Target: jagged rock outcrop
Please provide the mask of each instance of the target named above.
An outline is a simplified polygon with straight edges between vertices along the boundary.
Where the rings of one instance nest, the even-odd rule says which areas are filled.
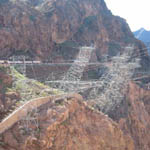
[[[128,92],[125,99],[119,107],[117,106],[116,110],[108,115],[109,117],[102,113],[95,110],[89,106],[89,104],[85,103],[82,98],[78,95],[65,95],[48,98],[44,99],[49,102],[44,103],[37,108],[36,109],[36,105],[32,105],[30,109],[23,109],[24,111],[28,111],[25,116],[21,116],[23,114],[19,113],[20,117],[18,117],[18,121],[12,127],[1,134],[0,145],[0,149],[15,150],[38,150],[46,150],[50,149],[55,150],[63,149],[86,150],[112,149],[125,150],[150,150],[150,114],[149,109],[150,105],[149,101],[150,97],[150,91],[139,87],[135,83],[131,82],[129,85]]]
[[[108,149],[117,150],[133,150],[134,146],[132,138],[128,134],[124,135],[117,124],[102,113],[94,111],[88,107],[86,103],[83,102],[81,96],[77,95],[72,95],[72,96],[61,98],[61,97],[50,101],[44,105],[40,106],[36,112],[34,111],[30,112],[27,116],[17,123],[10,129],[1,135],[0,146],[1,149],[10,150],[14,149],[15,150],[49,150],[47,149],[58,150],[62,149],[71,150],[104,150]]]
[[[131,136],[132,136],[135,142],[136,150],[146,150],[150,149],[150,115],[149,110],[148,108],[150,107],[149,103],[150,97],[150,90],[145,90],[137,86],[136,84],[130,83],[129,87],[128,100],[128,102],[127,100],[129,106],[128,111],[128,117],[126,120],[126,124]]]
[[[121,128],[126,135],[126,133],[130,134],[134,141],[135,149],[138,150],[149,150],[150,148],[150,114],[149,110],[150,106],[150,90],[139,87],[138,85],[132,82],[130,82],[129,85],[128,94],[127,92],[126,98],[119,108],[116,108],[116,111],[109,115],[113,118],[114,121],[118,122]]]
[[[78,49],[74,49],[74,47],[83,45],[87,45],[96,44],[96,50],[91,59],[94,60],[100,60],[101,54],[115,55],[119,51],[124,50],[121,48],[130,43],[135,44],[135,48],[137,48],[136,53],[139,53],[140,49],[144,47],[140,42],[135,39],[128,26],[125,20],[119,17],[113,16],[107,8],[106,3],[102,0],[60,0],[62,1],[54,0],[43,0],[35,2],[31,0],[21,1],[23,0],[19,0],[15,1],[10,1],[1,5],[0,6],[0,53],[0,57],[7,57],[13,53],[13,54],[17,51],[22,51],[27,52],[35,58],[45,60],[59,61],[68,59],[69,60],[74,58],[78,51]]]
[[[129,44],[135,44],[135,56],[138,56],[144,53],[144,58],[142,55],[142,65],[147,69],[147,65],[149,61],[146,50],[141,50],[146,47],[140,42],[135,39],[124,19],[112,15],[110,11],[107,8],[103,0],[60,0],[45,0],[38,1],[28,0],[24,1],[20,0],[12,1],[10,0],[0,4],[0,57],[5,58],[18,52],[25,53],[37,59],[46,61],[47,60],[58,62],[73,59],[76,55],[78,51],[76,46],[96,44],[96,50],[92,56],[91,60],[100,61],[103,54],[107,54],[111,56],[116,55],[117,52],[123,50],[123,47]],[[139,87],[135,83],[130,83],[128,92],[122,104],[115,109],[115,112],[110,112],[108,117],[101,113],[91,109],[79,97],[63,98],[48,102],[46,105],[43,105],[37,109],[33,109],[26,117],[22,117],[12,128],[4,132],[0,137],[0,149],[5,150],[33,150],[37,149],[44,150],[50,149],[55,150],[63,149],[72,150],[100,150],[110,149],[119,150],[150,150],[150,132],[150,110],[149,112],[150,105],[149,98],[150,100],[149,90],[145,90]],[[0,77],[4,80],[8,81],[8,77],[0,73]],[[7,93],[8,97],[13,100],[12,95],[15,96],[14,93]],[[0,88],[3,89],[2,83]]]

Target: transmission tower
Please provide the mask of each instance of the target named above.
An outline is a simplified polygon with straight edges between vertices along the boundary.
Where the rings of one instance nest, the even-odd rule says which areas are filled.
[[[78,83],[81,79],[83,75],[84,70],[85,68],[88,64],[92,53],[95,48],[93,47],[81,47],[78,55],[72,66],[71,66],[65,75],[62,80],[64,81],[60,84],[59,88],[64,90],[65,91],[76,91],[74,90],[78,89]],[[77,83],[75,86],[75,84],[71,84],[70,81],[73,81]],[[67,82],[68,80],[68,84]]]
[[[125,48],[125,52],[121,55],[116,56],[112,58],[111,64],[108,66],[108,70],[107,74],[104,74],[99,80],[97,87],[96,87],[91,90],[89,98],[94,100],[101,110],[106,113],[110,111],[110,109],[112,110],[122,101],[123,97],[122,89],[126,89],[128,82],[132,78],[134,71],[134,69],[140,67],[139,63],[139,59],[136,59],[132,62],[132,55],[134,47],[132,46]],[[130,59],[131,59],[131,61],[129,61]]]

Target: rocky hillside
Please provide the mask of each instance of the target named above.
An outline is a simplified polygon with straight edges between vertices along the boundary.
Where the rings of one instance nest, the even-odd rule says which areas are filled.
[[[150,105],[150,90],[144,89],[145,88],[140,88],[139,86],[132,82],[130,82],[129,85],[128,92],[127,92],[125,100],[124,100],[119,108],[114,112],[112,112],[112,114],[111,118],[118,123],[120,127],[125,134],[129,134],[132,138],[134,142],[135,148],[135,150],[149,150],[150,148],[150,136],[149,138],[150,132],[150,113],[149,109]]]
[[[2,149],[26,150],[46,150],[50,149],[55,150],[59,150],[63,149],[70,150],[103,150],[107,149],[118,150],[133,150],[134,146],[132,138],[128,134],[124,134],[116,123],[103,114],[95,111],[91,109],[83,102],[82,98],[78,95],[71,96],[64,98],[60,98],[49,101],[48,103],[40,107],[36,112],[34,111],[30,113],[26,117],[21,119],[16,125],[9,130],[2,134],[0,142],[1,143],[0,148]],[[28,116],[30,118],[34,118],[34,120],[27,120]]]
[[[149,104],[150,92],[140,88],[136,85],[134,83],[130,83],[127,98],[121,106],[112,115],[113,120],[104,114],[93,109],[86,103],[82,99],[80,95],[70,95],[62,97],[51,98],[48,103],[47,103],[29,111],[26,116],[20,116],[18,122],[8,130],[1,134],[0,143],[0,149],[3,150],[49,150],[47,149],[58,150],[62,149],[71,150],[69,149],[78,150],[105,150],[109,149],[114,150],[149,150],[150,148],[149,142],[150,136],[150,121]]]
[[[147,48],[150,53],[150,31],[148,31],[143,28],[140,29],[134,32],[135,37],[143,42],[144,42],[144,43],[147,47]]]
[[[107,7],[104,0],[14,0],[0,0],[0,58],[6,59],[12,55],[24,54],[28,55],[34,59],[38,60],[54,62],[61,62],[74,59],[78,51],[78,46],[91,45],[96,45],[96,50],[92,53],[91,61],[101,61],[103,55],[113,56],[124,51],[124,47],[134,43],[134,57],[141,56],[142,67],[147,71],[150,62],[147,51],[143,43],[134,38],[125,20],[117,16],[113,16],[111,12]],[[31,107],[30,109],[22,109],[23,113],[15,118],[11,117],[17,112],[15,110],[6,125],[4,119],[0,124],[0,150],[89,150],[150,150],[150,91],[142,84],[143,87],[138,86],[135,82],[130,81],[128,86],[123,100],[113,109],[109,112],[109,116],[93,108],[91,101],[87,101],[79,95],[63,95],[50,97],[45,97],[46,104]],[[10,102],[16,102],[21,99],[29,99],[51,95],[51,89],[47,91],[47,87],[34,80],[29,79],[23,76],[14,70],[12,70],[14,77],[9,74],[10,69],[0,66],[0,102],[1,110],[10,110]],[[47,67],[46,70],[39,69],[41,76],[48,70],[53,71]],[[66,70],[58,67],[58,71],[68,71]],[[4,125],[9,127],[1,132]],[[8,88],[15,91],[7,93]],[[2,115],[0,119],[7,113],[0,112]],[[8,125],[16,120],[14,125]],[[115,103],[120,98],[116,99],[112,102]],[[22,90],[25,95],[20,94]],[[125,87],[121,86],[123,91]]]
[[[96,44],[96,49],[91,59],[94,60],[100,60],[103,54],[114,55],[119,51],[124,50],[121,48],[130,43],[135,44],[135,48],[137,48],[136,53],[140,53],[140,49],[144,47],[144,45],[135,39],[128,26],[125,20],[119,17],[112,15],[111,11],[108,10],[106,5],[103,0],[81,0],[83,1],[75,0],[39,0],[35,2],[34,0],[11,0],[9,1],[1,2],[0,7],[0,57],[7,58],[11,55],[16,53],[19,51],[24,52],[30,55],[36,59],[41,59],[45,61],[58,61],[62,60],[73,59],[76,55],[78,51],[77,46]]]
[[[39,82],[35,80],[27,78],[18,72],[12,67],[11,67],[8,65],[0,65],[0,121],[6,117],[18,107],[24,104],[25,102],[35,98],[41,97],[45,97],[51,95],[57,95],[63,93],[56,89],[54,89]]]

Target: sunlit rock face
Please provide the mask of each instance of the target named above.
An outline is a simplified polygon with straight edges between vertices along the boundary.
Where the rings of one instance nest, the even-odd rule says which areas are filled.
[[[83,1],[75,0],[39,0],[35,2],[34,0],[12,0],[9,2],[0,4],[0,52],[1,50],[0,56],[4,58],[9,56],[17,51],[22,51],[27,52],[37,59],[48,60],[55,60],[59,57],[59,60],[73,59],[76,55],[78,51],[76,47],[84,45],[88,45],[95,44],[96,48],[95,55],[90,59],[95,60],[100,60],[102,54],[115,55],[118,51],[123,50],[124,46],[130,43],[135,43],[136,47],[141,48],[144,46],[135,40],[133,35],[130,30],[125,20],[119,17],[113,16],[107,8],[106,3],[102,0],[81,0]],[[137,49],[137,54],[139,51]]]
[[[150,148],[150,110],[149,112],[150,104],[150,90],[145,89],[140,87],[134,83],[130,81],[128,91],[126,95],[126,98],[119,108],[118,107],[114,113],[113,111],[111,115],[110,113],[111,118],[117,122],[118,122],[122,130],[125,134],[130,134],[130,135],[134,141],[135,149],[138,150],[149,150]]]
[[[116,150],[134,150],[134,146],[132,138],[128,135],[123,133],[117,124],[102,113],[94,111],[87,106],[79,95],[75,95],[70,97],[66,99],[60,98],[55,101],[51,101],[45,105],[41,106],[38,110],[38,114],[37,119],[33,112],[32,114],[35,118],[31,121],[27,120],[28,117],[26,115],[26,120],[23,119],[14,126],[9,130],[2,134],[1,142],[3,144],[0,148],[9,150],[13,149],[20,150],[46,150],[50,149],[55,150],[65,149],[70,150],[70,149],[75,150],[105,150],[109,149]],[[28,130],[26,130],[26,125],[28,125]],[[38,124],[36,124],[38,120]]]
[[[20,113],[21,120],[19,121],[13,126],[2,134],[0,139],[1,143],[0,148],[9,150],[13,149],[20,150],[49,150],[47,149],[59,150],[65,147],[68,150],[72,149],[77,150],[107,150],[108,148],[114,150],[149,150],[150,147],[149,142],[150,137],[149,130],[150,126],[149,105],[150,92],[146,90],[139,88],[135,83],[130,83],[127,98],[124,103],[124,104],[119,107],[113,115],[112,113],[111,119],[106,115],[91,108],[88,104],[84,102],[81,96],[76,94],[69,96],[65,98],[50,99],[48,103],[41,105],[38,109],[32,110],[25,117],[21,117]]]

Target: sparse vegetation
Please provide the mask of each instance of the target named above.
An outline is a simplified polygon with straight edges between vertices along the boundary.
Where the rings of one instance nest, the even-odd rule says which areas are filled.
[[[50,88],[50,87],[43,84],[38,81],[31,79],[28,78],[21,74],[17,71],[16,71],[14,67],[11,67],[11,74],[13,78],[13,84],[12,88],[9,88],[8,91],[14,91],[20,94],[21,98],[21,101],[27,101],[33,98],[42,97],[53,95],[56,95],[60,93],[57,89]]]

